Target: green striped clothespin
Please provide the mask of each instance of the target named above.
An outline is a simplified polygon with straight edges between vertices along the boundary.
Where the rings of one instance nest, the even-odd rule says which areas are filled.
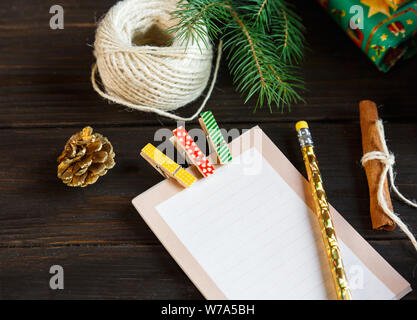
[[[228,163],[232,161],[232,156],[229,148],[211,111],[207,111],[200,114],[201,118],[199,120],[200,123],[207,136],[208,140],[212,147],[215,151],[221,164]]]

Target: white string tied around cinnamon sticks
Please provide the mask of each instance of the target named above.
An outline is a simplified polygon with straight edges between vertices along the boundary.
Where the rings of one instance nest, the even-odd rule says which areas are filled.
[[[405,223],[389,208],[384,195],[384,183],[388,175],[391,188],[401,200],[410,206],[417,208],[417,204],[414,202],[409,200],[399,192],[394,182],[395,179],[393,169],[395,162],[395,157],[388,149],[385,138],[384,128],[382,120],[377,120],[377,128],[382,144],[383,152],[379,151],[374,151],[367,153],[362,157],[361,161],[362,167],[367,162],[371,160],[378,160],[385,165],[379,181],[377,196],[378,202],[381,207],[387,216],[391,218],[409,238],[417,251],[417,243],[416,239]]]

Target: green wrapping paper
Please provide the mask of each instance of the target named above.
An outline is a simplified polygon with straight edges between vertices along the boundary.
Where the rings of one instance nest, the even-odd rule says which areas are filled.
[[[408,1],[406,0],[317,0],[322,6],[344,30],[357,46],[361,48],[365,53],[381,71],[386,72],[399,60],[409,58],[417,53],[417,0]],[[361,19],[356,6],[360,6],[363,10],[363,23]],[[354,23],[353,29],[351,26],[351,19]]]

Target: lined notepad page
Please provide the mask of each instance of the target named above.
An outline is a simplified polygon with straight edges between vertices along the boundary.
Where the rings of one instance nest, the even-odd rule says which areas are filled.
[[[304,202],[270,165],[254,147],[234,159],[232,163],[217,170],[214,176],[197,182],[192,188],[183,191],[157,206],[157,211],[228,299],[334,299],[335,295],[329,267],[318,225],[317,219]],[[339,238],[342,254],[352,289],[353,299],[393,299],[394,295],[357,257]]]

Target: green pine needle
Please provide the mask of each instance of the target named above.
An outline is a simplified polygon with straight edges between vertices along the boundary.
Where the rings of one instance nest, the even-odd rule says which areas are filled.
[[[227,58],[230,71],[237,89],[246,96],[246,102],[256,95],[258,99],[257,108],[267,104],[272,112],[272,106],[275,105],[282,110],[294,103],[304,101],[298,92],[304,89],[297,65],[302,61],[304,48],[304,28],[299,17],[294,11],[291,5],[282,0],[248,0],[244,1],[220,0],[179,0],[178,8],[173,14],[179,22],[169,31],[175,34],[175,37],[188,45],[202,38],[206,46],[209,44],[204,40],[207,36],[212,42],[219,38],[224,41],[224,48],[228,53]]]

